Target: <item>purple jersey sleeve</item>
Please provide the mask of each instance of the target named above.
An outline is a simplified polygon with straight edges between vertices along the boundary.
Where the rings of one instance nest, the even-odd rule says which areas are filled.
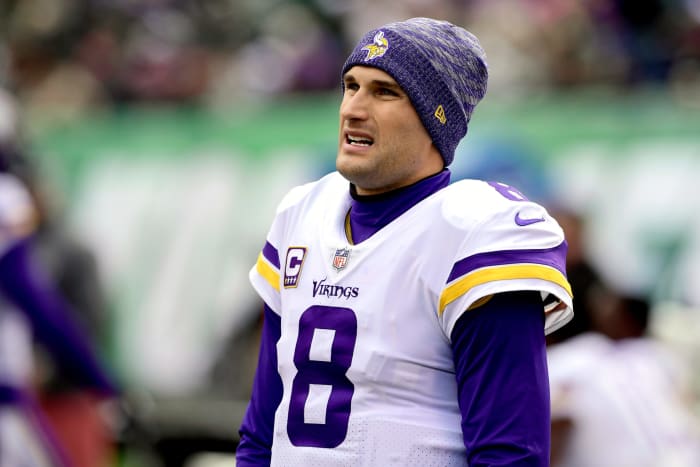
[[[0,258],[0,292],[4,298],[27,316],[31,324],[35,337],[48,351],[60,369],[79,386],[94,390],[106,396],[116,395],[117,389],[105,370],[100,363],[96,354],[89,344],[87,337],[72,319],[71,311],[61,295],[49,283],[32,262],[31,255],[30,241],[26,239],[17,243]]]
[[[452,345],[454,356],[462,421],[463,436],[470,467],[501,466],[539,467],[549,465],[550,437],[550,412],[549,389],[544,331],[544,318],[542,301],[538,292],[515,292],[498,294],[485,304],[462,315],[457,322],[452,334]]]
[[[240,441],[236,451],[236,466],[241,467],[269,466],[271,459],[271,450],[275,412],[282,398],[283,386],[278,372],[277,361],[276,345],[281,335],[281,318],[265,304],[263,327],[262,331],[258,364],[253,384],[252,395],[239,431]]]

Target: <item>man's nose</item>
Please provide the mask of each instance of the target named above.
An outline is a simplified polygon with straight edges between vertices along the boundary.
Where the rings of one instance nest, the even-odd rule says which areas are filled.
[[[340,110],[341,117],[346,120],[365,120],[368,116],[368,102],[366,93],[360,90],[351,95],[346,95],[342,102]]]

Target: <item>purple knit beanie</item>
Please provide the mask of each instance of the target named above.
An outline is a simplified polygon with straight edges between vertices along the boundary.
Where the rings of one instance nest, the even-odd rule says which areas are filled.
[[[467,127],[475,106],[485,96],[488,74],[485,54],[476,37],[464,29],[448,22],[425,18],[414,18],[405,21],[390,23],[369,32],[361,39],[344,64],[341,77],[353,66],[368,66],[380,69],[391,75],[408,95],[423,124],[443,158],[446,167],[452,163],[456,146],[467,133]]]

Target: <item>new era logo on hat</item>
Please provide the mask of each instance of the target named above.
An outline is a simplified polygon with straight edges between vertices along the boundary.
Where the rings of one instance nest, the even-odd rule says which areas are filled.
[[[439,120],[441,124],[445,124],[447,120],[444,109],[442,105],[438,105],[434,113],[434,116]]]

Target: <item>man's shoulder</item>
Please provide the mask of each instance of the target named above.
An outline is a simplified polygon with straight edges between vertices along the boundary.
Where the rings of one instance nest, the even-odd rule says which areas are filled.
[[[442,191],[447,199],[462,200],[468,200],[471,208],[479,208],[487,210],[502,209],[513,203],[527,200],[516,188],[499,182],[489,181],[477,179],[460,179],[452,183]]]
[[[333,196],[337,197],[343,193],[348,193],[348,182],[337,172],[332,172],[317,180],[293,187],[287,193],[283,198],[278,207],[278,213],[280,213],[304,204],[311,202],[324,200]]]
[[[484,233],[483,240],[491,242],[499,238],[501,242],[510,237],[513,245],[532,242],[536,244],[543,242],[552,247],[558,245],[564,236],[556,220],[549,215],[545,207],[529,200],[514,187],[497,182],[492,182],[473,179],[458,180],[442,190],[435,198],[432,215],[436,225],[440,221],[442,226],[470,233],[477,231]]]
[[[439,205],[439,212],[442,219],[456,227],[462,227],[471,226],[498,217],[512,209],[513,201],[507,199],[494,188],[493,184],[482,180],[472,179],[464,179],[452,183],[447,187],[440,191],[435,200]]]

